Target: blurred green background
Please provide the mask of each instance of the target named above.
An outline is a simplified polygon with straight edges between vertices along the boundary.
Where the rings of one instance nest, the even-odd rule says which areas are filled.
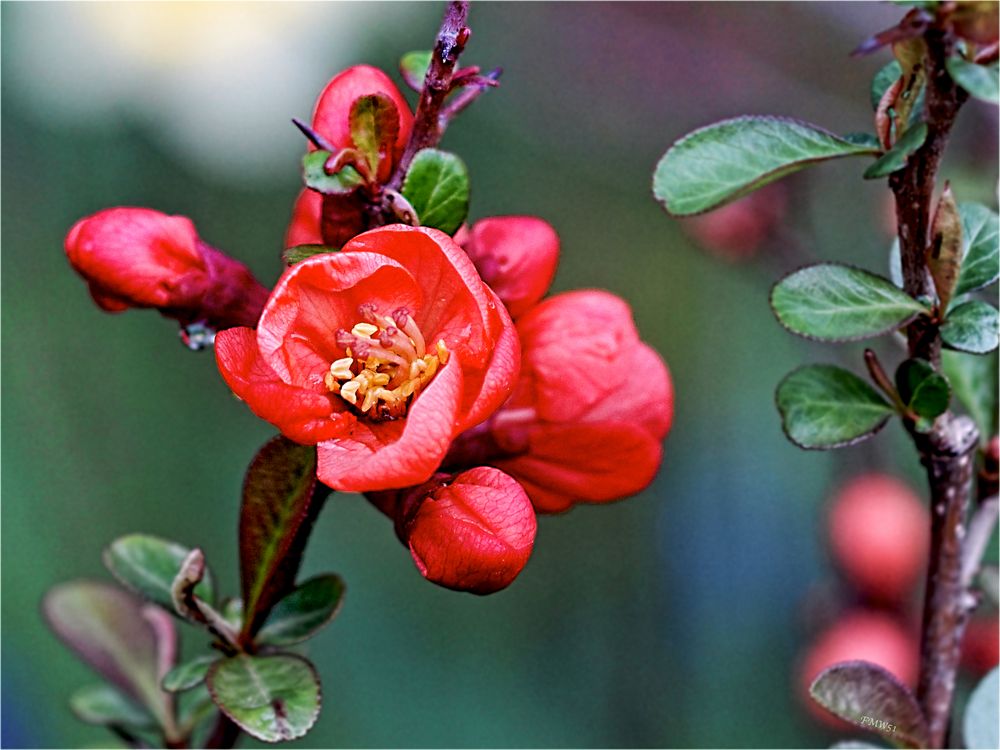
[[[799,452],[783,439],[771,396],[783,373],[807,359],[860,363],[860,345],[822,350],[782,333],[765,303],[770,281],[797,263],[784,248],[735,264],[703,250],[650,197],[652,167],[674,138],[713,119],[747,112],[796,116],[841,132],[872,129],[867,84],[889,54],[851,60],[846,54],[866,35],[892,24],[903,11],[888,4],[649,4],[474,3],[468,64],[504,65],[503,86],[476,103],[450,130],[443,145],[466,159],[473,181],[472,218],[509,213],[539,214],[555,226],[564,242],[556,289],[602,286],[629,299],[643,335],[669,362],[677,394],[675,422],[659,477],[641,497],[541,520],[534,556],[511,589],[484,599],[438,589],[421,579],[385,518],[356,495],[338,495],[328,503],[307,551],[304,575],[334,569],[349,583],[344,612],[310,647],[324,683],[324,714],[301,746],[821,746],[832,738],[804,714],[794,691],[794,668],[811,634],[808,601],[834,576],[822,543],[823,504],[836,478],[878,465],[915,483],[920,471],[896,424],[870,443],[834,455]],[[71,691],[93,679],[42,625],[37,606],[46,588],[67,578],[108,578],[99,561],[102,547],[119,534],[140,530],[202,547],[230,593],[236,593],[236,522],[242,470],[272,430],[231,397],[208,352],[190,353],[178,343],[174,324],[146,311],[111,317],[98,311],[63,257],[62,238],[73,221],[108,205],[139,205],[190,216],[204,239],[248,263],[264,283],[274,283],[304,143],[288,119],[307,116],[324,82],[349,63],[368,62],[392,71],[401,53],[430,46],[443,7],[438,3],[271,4],[2,4],[3,415],[3,745],[76,746],[103,741],[103,731],[77,723],[64,706]],[[849,159],[788,181],[788,233],[815,257],[841,259],[885,271],[887,189],[859,178],[864,162]],[[996,108],[969,104],[945,165],[962,197],[996,204]],[[203,647],[195,633],[186,633],[189,654]]]

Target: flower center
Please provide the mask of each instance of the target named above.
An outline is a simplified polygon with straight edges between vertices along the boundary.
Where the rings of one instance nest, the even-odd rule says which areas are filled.
[[[405,416],[410,403],[449,359],[449,352],[443,340],[439,340],[430,352],[426,351],[425,339],[407,309],[401,308],[388,315],[377,314],[374,304],[364,304],[358,308],[362,320],[349,331],[341,329],[336,332],[336,344],[345,348],[346,356],[333,362],[324,377],[325,386],[372,420],[385,421]]]

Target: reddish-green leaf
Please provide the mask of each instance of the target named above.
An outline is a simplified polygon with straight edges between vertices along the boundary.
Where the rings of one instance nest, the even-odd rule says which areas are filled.
[[[279,435],[267,443],[253,459],[245,479],[239,529],[242,596],[244,603],[244,636],[254,633],[277,600],[292,589],[307,536],[320,504],[314,501],[316,454],[315,447],[299,445]]]
[[[925,718],[911,691],[882,666],[862,661],[849,661],[829,667],[817,677],[810,688],[810,694],[822,707],[851,724],[878,733],[894,742],[901,742],[911,747],[927,747],[928,730]]]
[[[927,250],[926,262],[931,273],[942,309],[947,309],[958,281],[963,257],[963,235],[962,218],[950,187],[946,182],[945,188],[938,202],[933,219],[931,243]]]
[[[350,126],[352,139],[356,147],[366,157],[372,176],[378,172],[380,163],[391,155],[399,134],[399,112],[395,104],[388,96],[381,94],[373,94],[360,97],[354,101],[350,113]]]

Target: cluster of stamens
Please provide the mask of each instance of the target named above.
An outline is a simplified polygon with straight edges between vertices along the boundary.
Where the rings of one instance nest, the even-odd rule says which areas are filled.
[[[324,377],[325,386],[364,414],[377,421],[395,419],[405,415],[411,400],[429,383],[439,368],[447,363],[450,353],[442,339],[428,353],[423,336],[408,310],[401,308],[388,315],[377,314],[374,304],[364,304],[359,307],[360,321],[349,331],[341,329],[336,332],[336,343],[345,349],[346,356],[333,362]]]

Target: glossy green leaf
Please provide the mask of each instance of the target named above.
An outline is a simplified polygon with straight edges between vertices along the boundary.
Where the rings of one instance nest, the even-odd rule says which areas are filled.
[[[855,726],[875,732],[895,743],[901,743],[905,746],[918,748],[927,746],[929,732],[925,718],[912,692],[887,670],[878,665],[862,661],[850,661],[835,665],[823,671],[814,681],[810,688],[810,694],[816,702],[831,713]]]
[[[431,61],[431,51],[412,51],[403,55],[399,63],[399,70],[406,84],[412,89],[418,92],[422,90],[425,77]]]
[[[316,255],[329,253],[338,252],[338,248],[317,244],[304,244],[285,249],[282,253],[282,260],[287,266],[291,266]]]
[[[156,631],[144,614],[144,602],[114,585],[89,581],[75,581],[58,585],[46,594],[42,607],[46,620],[56,635],[90,667],[129,698],[146,707],[164,727],[170,724],[167,697],[159,688],[160,640]],[[164,615],[164,619],[173,637],[171,620]]]
[[[877,109],[885,92],[902,76],[902,69],[899,62],[894,59],[882,67],[872,79],[870,91],[870,103],[873,111]]]
[[[963,721],[963,729],[966,747],[973,749],[991,749],[1000,747],[1000,732],[998,728],[1000,710],[998,710],[998,693],[1000,693],[1000,677],[996,666],[979,682],[969,699]]]
[[[212,655],[202,655],[177,665],[166,674],[162,681],[162,688],[169,692],[180,692],[188,690],[203,682],[210,667],[221,657],[217,654]]]
[[[1000,321],[997,309],[985,302],[978,300],[972,300],[958,305],[950,310],[945,321],[940,328],[941,339],[946,346],[956,350],[976,354],[984,354],[997,348],[1000,343]]]
[[[314,502],[316,455],[315,446],[302,446],[279,435],[265,444],[252,461],[245,478],[239,528],[241,581],[245,615],[243,633],[253,634],[277,600],[292,589],[308,533],[321,503]]]
[[[809,365],[793,371],[779,384],[776,394],[776,401],[786,436],[795,444],[806,449],[830,449],[854,444],[871,436],[882,428],[894,410],[870,385],[848,371],[829,365]]]
[[[141,534],[130,534],[116,540],[104,550],[103,560],[110,572],[124,585],[167,609],[173,611],[172,584],[190,550],[179,544],[149,535]],[[210,604],[213,600],[213,589],[211,573],[206,569],[203,581],[194,589],[197,596]]]
[[[449,234],[454,234],[467,216],[469,204],[469,177],[464,162],[456,155],[435,149],[428,148],[418,152],[411,163],[402,187],[402,194],[417,213],[421,225],[436,228]]]
[[[911,155],[921,147],[926,139],[928,132],[927,123],[921,122],[910,126],[890,149],[872,164],[863,174],[864,179],[874,179],[884,177],[905,167]]]
[[[997,281],[1000,276],[1000,232],[998,232],[998,214],[985,206],[971,203],[959,204],[963,227],[963,234],[965,250],[958,282],[955,291],[956,296],[968,293],[987,286]]]
[[[657,200],[674,216],[686,216],[707,211],[737,199],[767,184],[815,163],[846,156],[877,154],[870,146],[858,145],[808,123],[777,117],[746,116],[723,121],[696,130],[674,143],[661,158],[654,172],[653,191]]]
[[[217,706],[231,719],[250,735],[265,742],[289,741],[304,736],[314,724],[320,711],[320,684],[312,665],[301,657],[285,654],[266,656],[238,656],[217,662],[208,673],[207,682],[211,694]]]
[[[895,378],[897,389],[904,403],[920,417],[932,420],[947,410],[950,402],[951,390],[947,379],[935,370],[929,362],[921,359],[908,359],[898,367]]]
[[[345,586],[340,576],[328,574],[313,578],[302,584],[290,594],[279,601],[274,607],[258,634],[258,642],[271,645],[286,646],[306,640],[314,635],[334,618],[341,608]]]
[[[1000,71],[996,62],[986,65],[975,64],[960,57],[951,57],[946,62],[946,67],[949,73],[955,81],[972,96],[980,100],[996,104],[1000,99]]]
[[[323,150],[316,150],[308,153],[303,157],[302,164],[303,181],[306,186],[320,193],[328,195],[342,195],[353,192],[363,183],[363,179],[358,171],[352,166],[346,165],[332,174],[328,173],[325,165],[331,156],[330,152]]]
[[[156,725],[151,715],[145,710],[111,686],[104,684],[95,684],[78,689],[71,697],[69,703],[71,710],[77,718],[86,723],[107,726],[122,726],[140,728],[149,728]]]
[[[380,165],[385,159],[390,158],[399,134],[399,111],[391,98],[381,93],[362,96],[355,100],[351,107],[349,118],[351,134],[354,144],[365,158],[369,166],[371,174],[377,174]]]
[[[773,287],[770,301],[776,317],[791,332],[810,338],[826,341],[851,341],[879,335],[904,325],[926,309],[921,304],[904,293],[887,279],[867,271],[839,264],[816,264],[791,273]]]
[[[942,368],[952,386],[955,395],[979,428],[981,442],[985,444],[990,438],[998,432],[998,371],[998,357],[975,355],[945,350],[942,353]]]

